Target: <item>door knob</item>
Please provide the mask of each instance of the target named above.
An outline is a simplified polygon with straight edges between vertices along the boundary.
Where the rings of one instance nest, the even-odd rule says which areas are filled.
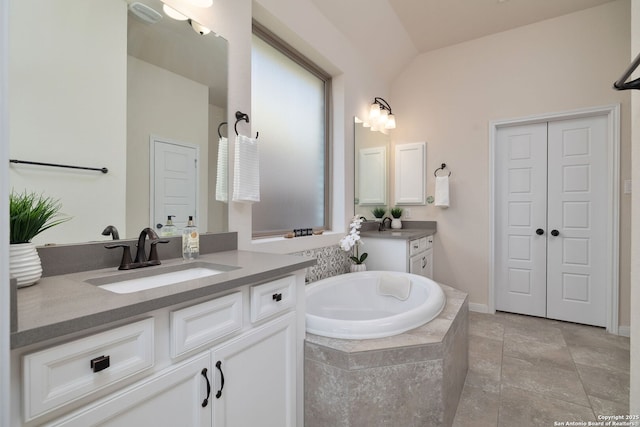
[[[539,227],[536,231],[537,236],[538,235],[542,235],[544,234],[544,230],[540,228]]]
[[[560,234],[558,230],[555,229],[551,231],[551,235],[554,236],[558,236]]]

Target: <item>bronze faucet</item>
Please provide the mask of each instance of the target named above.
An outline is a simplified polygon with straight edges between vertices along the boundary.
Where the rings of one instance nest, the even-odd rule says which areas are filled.
[[[392,221],[390,217],[386,217],[380,222],[379,226],[379,230],[377,231],[382,231],[386,229],[387,229],[387,227],[385,225],[388,219],[389,226],[388,228],[390,228],[391,228],[391,223]]]
[[[158,243],[168,243],[169,239],[160,239],[153,229],[147,227],[141,231],[138,239],[136,256],[134,261],[131,260],[131,256],[130,245],[123,243],[121,243],[106,245],[105,248],[110,249],[121,247],[123,248],[123,254],[119,268],[119,270],[125,270],[152,266],[161,264],[158,255],[156,247]],[[150,243],[150,251],[148,260],[145,251],[145,242],[148,236]]]

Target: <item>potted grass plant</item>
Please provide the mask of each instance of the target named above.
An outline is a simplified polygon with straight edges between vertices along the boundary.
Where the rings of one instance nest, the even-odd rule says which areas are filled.
[[[402,223],[400,219],[400,218],[402,214],[403,210],[401,207],[396,206],[389,210],[393,218],[391,222],[391,228],[394,229],[398,229],[402,228]]]
[[[31,241],[34,237],[46,230],[70,219],[69,217],[59,217],[59,212],[61,205],[58,200],[39,194],[26,192],[18,193],[11,191],[10,196],[9,216],[10,220],[10,274],[17,279],[19,288],[32,285],[38,281],[42,274],[40,259],[35,246]]]
[[[378,222],[380,222],[385,214],[386,212],[386,208],[384,205],[383,207],[377,206],[372,209],[372,213]]]

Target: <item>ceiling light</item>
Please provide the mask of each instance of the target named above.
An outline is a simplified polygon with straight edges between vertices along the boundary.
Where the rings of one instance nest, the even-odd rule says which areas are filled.
[[[165,4],[163,6],[163,12],[169,17],[176,20],[180,21],[184,21],[188,19],[187,17],[174,9]]]

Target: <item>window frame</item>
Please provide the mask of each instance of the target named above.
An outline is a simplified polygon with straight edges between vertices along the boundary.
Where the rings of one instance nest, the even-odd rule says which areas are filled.
[[[331,214],[332,210],[333,143],[332,108],[332,76],[271,31],[254,19],[252,22],[252,35],[256,36],[306,70],[319,79],[323,81],[324,85],[324,99],[325,103],[324,114],[324,154],[325,158],[324,175],[324,223],[321,228],[314,226],[314,231],[321,230],[330,230],[332,222]],[[282,235],[293,231],[292,229],[274,230],[261,232],[254,230],[252,225],[252,239],[268,238]]]

